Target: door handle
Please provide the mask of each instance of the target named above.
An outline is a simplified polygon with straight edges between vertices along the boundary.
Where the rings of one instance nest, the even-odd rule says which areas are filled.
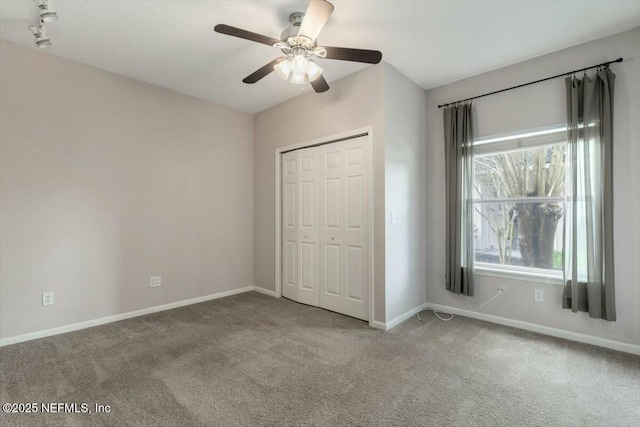
[[[335,236],[333,235],[331,235],[331,240],[334,240],[335,238]]]
[[[304,236],[306,238],[308,238],[308,234],[305,233]]]

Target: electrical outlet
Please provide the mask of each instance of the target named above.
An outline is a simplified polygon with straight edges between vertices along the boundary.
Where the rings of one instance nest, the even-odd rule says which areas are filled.
[[[42,305],[45,306],[54,304],[54,292],[44,292],[42,295]]]
[[[161,276],[151,276],[150,279],[150,287],[160,287],[161,285]]]
[[[506,285],[502,284],[499,284],[498,286],[498,290],[501,295],[505,296],[509,293],[507,293],[507,289]]]
[[[534,298],[536,302],[543,302],[543,290],[541,289],[536,289],[534,292]]]

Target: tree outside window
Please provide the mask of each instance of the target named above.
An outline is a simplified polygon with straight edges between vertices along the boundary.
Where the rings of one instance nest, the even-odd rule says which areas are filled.
[[[480,264],[485,263],[550,270],[562,270],[563,243],[562,228],[565,187],[565,162],[566,144],[556,142],[562,135],[562,128],[551,137],[540,138],[543,145],[536,145],[536,137],[526,139],[515,137],[510,141],[499,141],[493,151],[490,143],[474,156],[474,189],[475,261]],[[555,138],[555,144],[548,143]],[[527,148],[514,148],[523,145]]]

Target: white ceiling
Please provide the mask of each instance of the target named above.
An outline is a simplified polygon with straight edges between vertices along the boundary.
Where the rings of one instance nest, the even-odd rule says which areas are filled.
[[[307,1],[245,1],[53,0],[53,7],[60,16],[59,22],[47,26],[53,45],[46,53],[62,57],[247,112],[257,112],[297,95],[301,87],[284,82],[274,73],[254,85],[241,83],[244,77],[278,56],[280,52],[267,46],[214,33],[213,27],[220,22],[277,38],[288,22],[288,13],[306,10]],[[503,1],[350,1],[334,0],[335,11],[318,40],[320,44],[382,50],[383,59],[425,89],[434,87],[557,50],[640,26],[640,1]],[[35,48],[32,36],[26,26],[37,22],[37,7],[34,0],[0,0],[0,38]],[[325,76],[330,83],[369,65],[324,60]]]

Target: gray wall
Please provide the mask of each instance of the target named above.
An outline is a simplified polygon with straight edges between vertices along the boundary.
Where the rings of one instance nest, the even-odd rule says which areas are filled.
[[[627,32],[574,47],[438,88],[427,91],[428,110],[427,115],[428,136],[427,191],[430,200],[427,208],[429,256],[427,260],[429,302],[472,310],[495,294],[499,283],[507,284],[508,294],[482,309],[485,313],[633,344],[640,344],[640,101],[640,28]],[[550,285],[485,276],[477,276],[475,298],[457,296],[444,290],[445,236],[444,150],[442,123],[442,111],[436,108],[439,104],[549,76],[618,58],[624,56],[624,63],[612,66],[616,79],[615,107],[614,192],[616,294],[618,319],[615,323],[592,319],[585,313],[575,314],[561,308],[561,290]],[[564,86],[563,78],[475,100],[478,134],[482,136],[566,122]],[[546,301],[537,304],[533,299],[534,289],[544,289]]]
[[[332,83],[330,91],[325,94],[308,93],[256,114],[254,123],[255,141],[255,235],[254,270],[255,284],[270,290],[275,290],[275,148],[312,140],[368,126],[373,126],[374,146],[373,172],[374,202],[374,258],[375,270],[374,321],[386,322],[426,302],[426,195],[424,191],[426,154],[425,92],[385,62]],[[397,215],[397,225],[390,225],[391,211]]]
[[[2,41],[0,45],[0,333],[1,338],[252,285],[275,290],[275,148],[372,125],[374,154],[375,321],[388,322],[425,301],[470,309],[494,295],[498,283],[507,283],[509,294],[482,310],[495,315],[636,344],[640,343],[640,146],[640,28],[425,92],[384,62],[333,83],[326,94],[305,94],[252,116]],[[444,158],[441,111],[437,104],[607,60],[624,55],[625,62],[617,66],[615,175],[616,255],[618,322],[609,323],[561,310],[558,291],[549,285],[479,275],[476,298],[459,297],[444,291]],[[560,79],[476,101],[479,136],[564,122],[564,82]],[[56,304],[42,308],[41,292],[56,291]],[[163,287],[152,290],[148,287],[149,275],[163,275]],[[533,290],[542,287],[546,291],[544,303],[533,303]],[[396,213],[397,224],[390,225],[391,213]]]
[[[426,209],[428,194],[425,190],[426,180],[426,99],[424,90],[408,79],[394,68],[387,64],[385,84],[385,182],[386,225],[385,229],[386,255],[386,321],[388,322],[426,302],[426,262],[427,257],[426,244]],[[396,224],[391,223],[392,213],[396,218]]]
[[[255,285],[270,290],[275,290],[275,149],[369,126],[373,126],[373,158],[374,218],[373,231],[375,243],[374,254],[375,281],[374,286],[375,320],[385,322],[384,270],[384,125],[384,92],[385,64],[380,64],[331,83],[331,90],[322,94],[308,93],[275,106],[257,114],[254,121],[254,204],[255,208],[254,231],[254,271]]]
[[[2,41],[0,47],[0,334],[2,338],[253,285],[253,123],[252,116],[23,47]],[[55,305],[41,307],[41,292],[55,291]],[[149,275],[162,275],[162,287],[149,289]]]

